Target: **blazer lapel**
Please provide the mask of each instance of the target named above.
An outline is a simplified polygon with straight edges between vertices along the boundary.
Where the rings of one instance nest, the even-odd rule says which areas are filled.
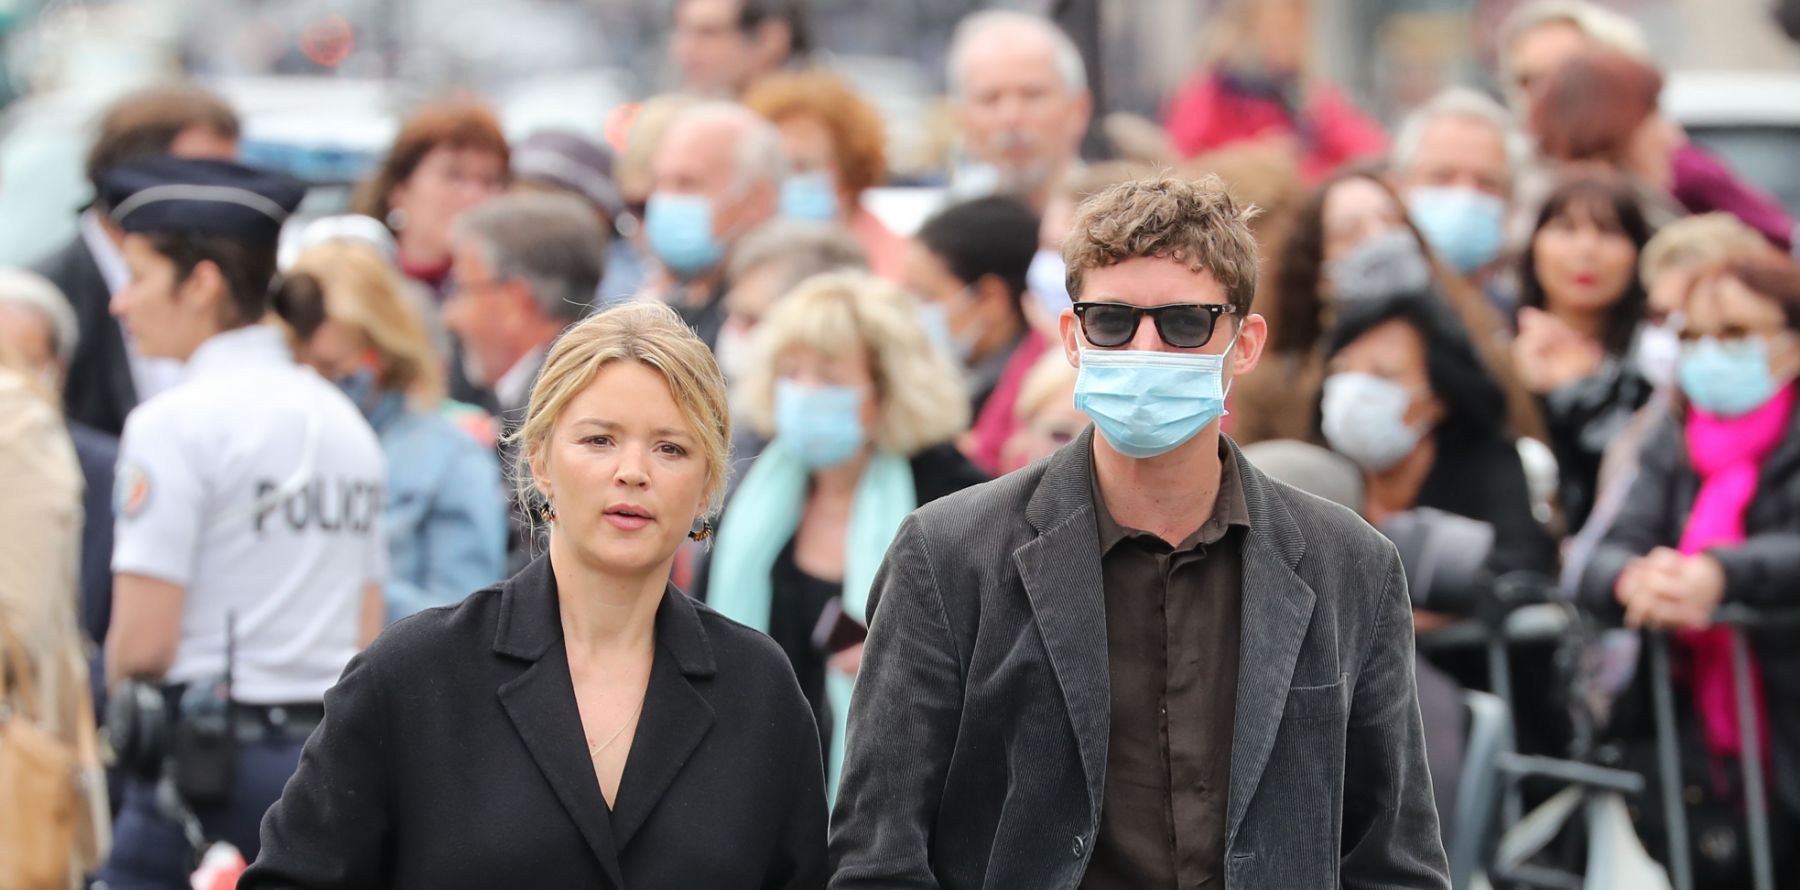
[[[608,823],[607,806],[590,759],[586,757],[585,740],[563,643],[554,582],[547,557],[540,557],[505,585],[495,649],[498,654],[530,662],[525,671],[499,688],[498,696],[532,758],[615,888],[625,887],[614,841]]]
[[[1252,528],[1245,540],[1243,556],[1240,671],[1233,739],[1226,837],[1234,836],[1258,785],[1278,733],[1300,648],[1308,632],[1317,595],[1294,571],[1306,547],[1298,528],[1274,488],[1274,483],[1244,460],[1234,442],[1229,450],[1238,463]]]
[[[1093,431],[1091,427],[1078,439],[1052,457],[1027,508],[1027,518],[1040,535],[1015,550],[1013,555],[1061,690],[1080,753],[1093,812],[1099,814],[1110,734],[1110,680],[1101,559],[1092,498],[1091,455]]]
[[[691,680],[711,677],[717,668],[695,605],[679,590],[672,586],[666,590],[656,618],[657,648],[640,723],[634,736],[612,815],[612,831],[617,850],[624,851],[712,727],[715,712]]]

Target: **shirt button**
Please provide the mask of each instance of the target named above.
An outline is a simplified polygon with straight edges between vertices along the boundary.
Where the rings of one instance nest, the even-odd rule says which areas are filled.
[[[1075,858],[1081,858],[1085,850],[1085,842],[1082,836],[1074,836],[1072,843],[1072,853]]]

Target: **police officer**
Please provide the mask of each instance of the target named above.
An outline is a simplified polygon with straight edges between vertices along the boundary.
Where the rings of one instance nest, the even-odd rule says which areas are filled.
[[[115,594],[106,657],[113,697],[107,735],[130,774],[116,828],[115,848],[100,877],[111,888],[186,888],[198,847],[224,841],[254,859],[260,820],[297,766],[302,743],[322,716],[322,694],[382,625],[383,546],[379,528],[384,470],[379,444],[358,410],[335,386],[295,363],[282,327],[269,322],[269,309],[302,330],[322,318],[319,303],[272,287],[280,226],[304,194],[298,183],[228,162],[155,158],[115,168],[101,177],[101,196],[122,231],[131,280],[110,306],[145,354],[185,361],[182,382],[134,409],[124,427],[116,492]]]

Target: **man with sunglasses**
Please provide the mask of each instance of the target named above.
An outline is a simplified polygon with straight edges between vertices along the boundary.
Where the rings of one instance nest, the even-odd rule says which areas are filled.
[[[1079,372],[1075,401],[1096,425],[1046,461],[918,510],[901,526],[869,597],[871,622],[854,702],[831,842],[835,890],[858,888],[1449,888],[1414,689],[1411,610],[1396,550],[1350,511],[1269,480],[1219,430],[1232,380],[1257,366],[1267,323],[1248,309],[1256,289],[1257,253],[1247,218],[1218,181],[1157,178],[1116,185],[1081,206],[1065,251],[1074,306],[1061,317],[1064,352]]]

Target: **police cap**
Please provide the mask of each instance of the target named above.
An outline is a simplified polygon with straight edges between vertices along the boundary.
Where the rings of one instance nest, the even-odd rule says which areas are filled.
[[[223,237],[261,245],[275,246],[282,224],[305,196],[303,184],[284,175],[257,170],[225,160],[154,157],[116,166],[100,174],[98,199],[110,209],[113,222],[130,233],[164,233]]]

